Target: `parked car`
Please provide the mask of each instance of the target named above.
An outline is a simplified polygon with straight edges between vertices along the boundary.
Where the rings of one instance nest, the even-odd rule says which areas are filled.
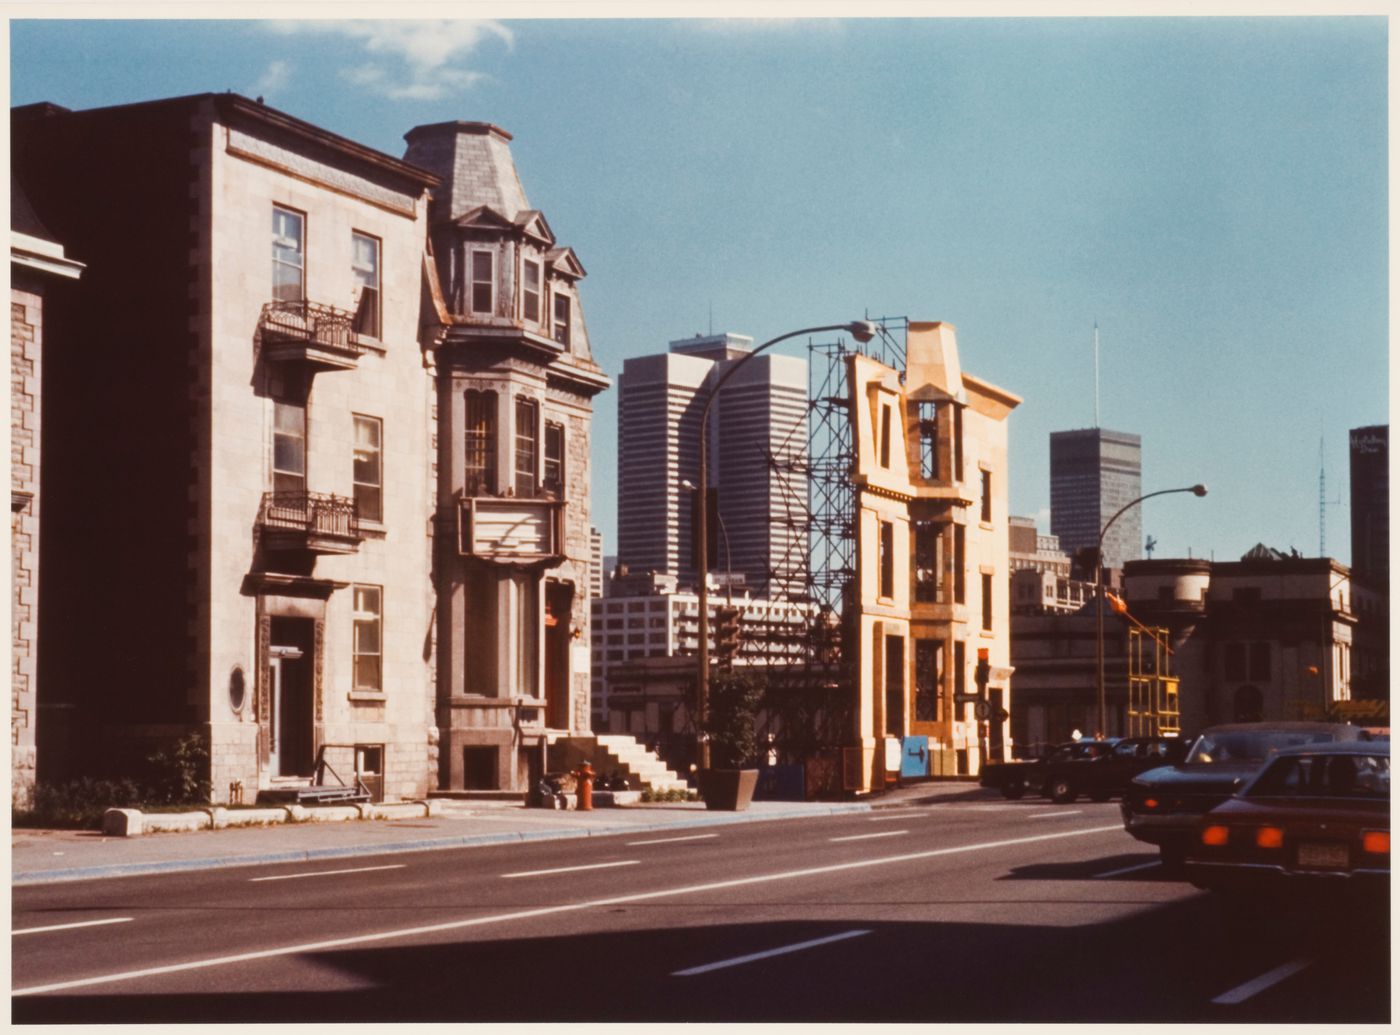
[[[1389,882],[1389,742],[1368,741],[1310,745],[1280,750],[1237,794],[1209,812],[1200,822],[1185,862],[1186,877],[1197,887],[1226,891],[1264,891],[1281,888],[1344,888],[1383,893]]]
[[[988,762],[981,768],[980,786],[999,789],[1005,797],[1013,800],[1021,798],[1029,788],[1047,794],[1046,775],[1050,767],[1075,759],[1097,758],[1108,753],[1117,741],[1113,739],[1101,740],[1081,739],[1060,744],[1043,758],[1008,762]]]
[[[1072,802],[1080,793],[1099,803],[1124,793],[1134,777],[1150,769],[1181,762],[1191,743],[1180,738],[1153,735],[1125,738],[1114,743],[1110,751],[1047,761],[1043,783],[1044,792],[1057,803]]]
[[[1200,817],[1231,796],[1279,750],[1300,745],[1360,740],[1366,735],[1360,728],[1348,725],[1314,722],[1263,722],[1221,725],[1206,729],[1196,740],[1182,763],[1147,770],[1133,779],[1123,795],[1120,808],[1126,831],[1137,839],[1158,846],[1165,866],[1178,869],[1195,837]]]

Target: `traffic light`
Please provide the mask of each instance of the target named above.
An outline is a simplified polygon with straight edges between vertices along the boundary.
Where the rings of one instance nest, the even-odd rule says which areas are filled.
[[[716,653],[721,661],[731,661],[738,653],[742,636],[741,625],[742,609],[730,607],[719,607],[716,611]]]
[[[978,648],[977,655],[977,663],[974,676],[979,696],[985,695],[990,675],[989,648]]]

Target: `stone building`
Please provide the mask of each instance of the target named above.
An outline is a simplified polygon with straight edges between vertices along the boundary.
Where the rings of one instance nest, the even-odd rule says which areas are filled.
[[[586,272],[571,248],[558,243],[543,213],[530,207],[512,160],[507,131],[482,122],[450,122],[416,127],[407,133],[406,161],[437,175],[429,217],[428,308],[423,332],[433,374],[437,434],[434,568],[437,641],[436,725],[440,744],[439,780],[444,789],[522,792],[532,786],[548,762],[549,741],[589,730],[589,448],[592,399],[610,383],[593,359],[578,287]]]
[[[852,594],[856,607],[857,663],[855,761],[846,781],[861,790],[880,785],[886,776],[886,742],[909,735],[929,737],[930,751],[940,756],[939,772],[977,773],[983,760],[1004,757],[1010,695],[1007,418],[1020,398],[962,371],[953,327],[945,323],[909,322],[904,372],[857,353],[851,356],[848,380],[855,460],[856,583]],[[987,722],[975,718],[973,700],[979,659],[987,661]]]
[[[435,784],[430,555],[434,490],[430,440],[433,396],[419,336],[431,174],[244,97],[206,94],[88,111],[38,105],[13,111],[14,162],[56,233],[90,264],[74,305],[49,323],[49,341],[65,358],[47,370],[44,387],[46,471],[40,657],[47,722],[40,727],[39,775],[131,774],[152,747],[193,732],[208,738],[214,798],[222,801],[308,780],[323,747],[341,774],[359,773],[384,797],[421,796]]]
[[[36,765],[36,729],[39,724],[38,671],[38,639],[40,584],[40,506],[43,350],[46,307],[68,303],[62,285],[81,276],[82,264],[69,257],[37,216],[16,176],[11,178],[11,287],[12,323],[10,442],[12,562],[11,618],[12,622],[11,701],[12,805],[22,809],[32,804]]]
[[[1170,671],[1179,681],[1180,731],[1189,738],[1211,724],[1239,721],[1315,719],[1387,714],[1353,703],[1368,660],[1359,654],[1357,630],[1365,623],[1365,587],[1352,581],[1350,569],[1329,558],[1303,558],[1257,546],[1237,562],[1185,558],[1130,561],[1123,570],[1122,593],[1128,614],[1106,610],[1104,625],[1106,736],[1128,735],[1130,629],[1166,630]],[[1012,616],[1012,661],[1016,671],[1017,704],[1010,724],[1018,751],[1031,754],[1068,739],[1075,728],[1088,735],[1095,729],[1097,710],[1097,636],[1093,597],[1075,613],[1058,613],[1052,606]]]

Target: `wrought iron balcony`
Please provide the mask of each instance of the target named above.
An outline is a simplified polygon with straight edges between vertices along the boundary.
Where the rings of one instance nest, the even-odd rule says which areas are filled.
[[[356,329],[356,315],[346,310],[304,300],[283,300],[266,303],[260,316],[259,327],[265,357],[274,362],[301,362],[317,368],[332,369],[354,369],[366,349]]]
[[[300,550],[318,554],[347,554],[356,552],[363,537],[360,531],[356,503],[352,498],[316,493],[269,493],[263,496],[258,518],[258,525],[264,545],[272,550]]]

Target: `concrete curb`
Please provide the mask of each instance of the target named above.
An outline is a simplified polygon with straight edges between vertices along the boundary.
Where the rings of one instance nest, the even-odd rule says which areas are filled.
[[[287,823],[344,821],[370,819],[426,818],[441,814],[441,804],[435,801],[415,800],[411,801],[377,804],[371,803],[311,808],[295,804],[236,810],[215,806],[182,813],[143,813],[139,810],[115,808],[107,810],[103,818],[103,834],[113,837],[134,837],[156,832],[180,832]]]
[[[706,814],[678,821],[613,825],[595,828],[503,832],[498,834],[468,835],[301,850],[283,851],[241,856],[231,855],[209,858],[108,865],[12,874],[11,885],[49,883],[307,861],[368,855],[390,854],[502,844],[631,834],[872,811],[870,803],[826,805],[778,812]]]

